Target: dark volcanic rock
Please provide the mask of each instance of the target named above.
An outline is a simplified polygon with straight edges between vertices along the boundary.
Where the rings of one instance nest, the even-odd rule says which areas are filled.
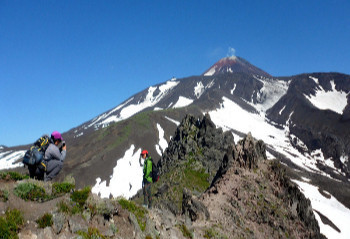
[[[207,209],[202,202],[201,202],[192,195],[191,191],[187,190],[189,189],[184,188],[183,193],[182,210],[182,214],[191,219],[191,221],[195,221],[198,219],[204,220],[208,220],[210,217],[209,213]]]

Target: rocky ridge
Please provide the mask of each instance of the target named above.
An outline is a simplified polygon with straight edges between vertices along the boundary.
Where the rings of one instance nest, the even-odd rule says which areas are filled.
[[[130,201],[121,198],[115,199],[102,199],[90,193],[84,202],[78,201],[72,195],[76,192],[84,192],[84,190],[74,190],[47,200],[37,201],[26,201],[14,195],[13,190],[20,184],[29,181],[7,182],[1,184],[2,191],[5,184],[10,199],[0,204],[0,208],[3,212],[17,208],[21,209],[25,222],[18,232],[18,238],[211,238],[323,238],[316,221],[309,200],[305,198],[296,185],[289,180],[283,166],[276,161],[267,161],[264,142],[255,140],[250,133],[236,144],[231,133],[224,133],[213,124],[208,115],[197,118],[188,114],[182,121],[159,162],[161,174],[160,180],[152,186],[154,206],[151,210],[141,207],[142,197],[140,192]],[[37,220],[46,213],[51,214],[53,219],[51,226],[39,229]],[[53,196],[52,183],[43,183],[46,193]],[[73,209],[80,204],[80,209]]]

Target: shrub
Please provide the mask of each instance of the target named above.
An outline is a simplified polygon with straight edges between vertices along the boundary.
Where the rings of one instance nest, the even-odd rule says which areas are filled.
[[[210,228],[205,230],[204,238],[210,239],[213,238],[227,239],[227,236],[222,235],[217,231],[213,228]]]
[[[71,199],[78,204],[78,206],[82,208],[84,205],[90,193],[91,189],[89,186],[88,186],[80,190],[74,191],[71,195]]]
[[[180,225],[178,225],[178,226],[182,233],[185,238],[193,238],[193,235],[190,231],[186,226],[187,225],[182,224]]]
[[[77,234],[81,236],[82,236],[83,239],[95,239],[99,238],[103,239],[107,238],[101,234],[97,228],[93,228],[89,227],[88,230],[88,232],[78,231]]]
[[[34,184],[35,183],[28,182],[24,182],[26,183],[22,183],[17,186],[14,191],[15,195],[25,200],[29,200],[33,201],[40,200],[44,200],[48,198],[48,197],[45,192],[44,188],[41,187]]]
[[[52,215],[48,213],[45,213],[42,217],[37,220],[36,221],[39,226],[39,228],[51,227],[53,224],[53,222]]]
[[[30,177],[27,175],[23,175],[19,173],[15,172],[7,172],[3,173],[0,173],[0,178],[4,180],[10,181],[11,180],[17,181],[25,179],[27,179]]]
[[[23,225],[24,220],[22,215],[20,211],[16,209],[12,209],[14,210],[7,210],[4,217],[0,217],[0,238],[18,238],[17,233],[19,229],[20,226]]]
[[[64,182],[60,183],[53,183],[52,185],[53,195],[59,195],[67,193],[70,193],[73,188],[74,190],[75,186],[76,185],[67,182]]]
[[[66,202],[62,201],[61,201],[57,204],[58,210],[59,212],[68,213],[70,212],[70,207]]]
[[[8,201],[9,194],[8,190],[4,189],[0,189],[0,199],[5,202]]]
[[[123,199],[118,200],[118,202],[122,207],[122,208],[127,210],[135,215],[139,225],[142,231],[144,231],[146,227],[146,217],[145,219],[146,210],[141,207],[137,206],[134,202],[121,198]]]

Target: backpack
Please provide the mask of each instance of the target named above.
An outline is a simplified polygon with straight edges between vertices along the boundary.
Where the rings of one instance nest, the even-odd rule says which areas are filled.
[[[22,161],[24,165],[31,166],[39,166],[40,169],[46,171],[46,167],[44,163],[41,161],[43,161],[43,157],[46,150],[49,145],[50,139],[48,135],[45,135],[41,137],[29,148],[31,149],[27,150]]]
[[[158,165],[155,164],[153,160],[152,161],[152,173],[151,171],[152,181],[153,183],[157,182],[159,179],[159,170]]]

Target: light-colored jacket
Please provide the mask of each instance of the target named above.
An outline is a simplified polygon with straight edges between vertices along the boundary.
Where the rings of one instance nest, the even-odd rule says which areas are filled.
[[[53,160],[58,160],[62,162],[65,160],[66,156],[66,150],[62,150],[61,153],[59,149],[55,144],[51,143],[50,144],[46,150],[45,152],[44,159],[44,160],[48,161]]]

